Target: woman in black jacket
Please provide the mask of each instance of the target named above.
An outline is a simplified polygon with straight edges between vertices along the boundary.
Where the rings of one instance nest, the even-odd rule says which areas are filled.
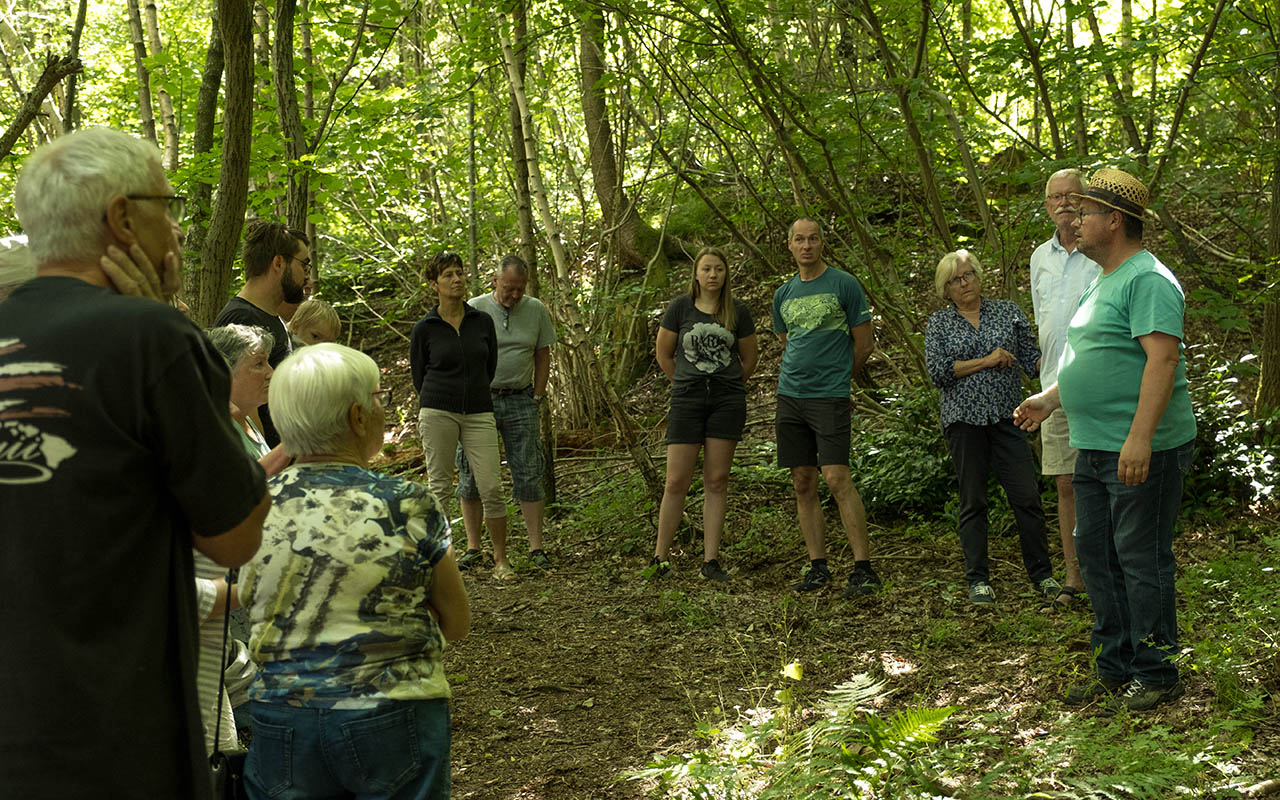
[[[447,250],[431,259],[425,274],[437,293],[438,303],[413,328],[410,357],[413,382],[420,401],[419,430],[424,447],[429,488],[444,509],[449,507],[450,488],[454,480],[455,453],[459,442],[474,475],[494,549],[494,576],[504,580],[514,577],[506,552],[507,521],[499,470],[498,440],[489,386],[497,365],[497,341],[492,317],[465,304],[466,283],[461,257]],[[459,558],[460,569],[473,567],[481,556],[480,531],[468,531],[468,552]]]

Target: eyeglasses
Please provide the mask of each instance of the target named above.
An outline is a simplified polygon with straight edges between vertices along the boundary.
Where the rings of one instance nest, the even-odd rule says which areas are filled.
[[[178,195],[150,195],[134,194],[125,196],[131,200],[163,200],[167,201],[169,215],[174,222],[181,222],[185,214],[185,197]]]
[[[1046,195],[1046,200],[1054,202],[1059,202],[1070,197],[1070,193],[1055,193]]]
[[[383,389],[372,393],[372,397],[377,400],[380,407],[385,408],[389,407],[391,399],[392,389]]]
[[[304,259],[300,259],[294,256],[290,259],[296,261],[303,266],[305,270],[309,271],[311,264],[311,258]]]
[[[1106,210],[1101,211],[1077,211],[1075,217],[1078,222],[1083,223],[1085,217],[1092,215],[1105,215],[1113,212]]]
[[[975,271],[969,270],[965,272],[957,275],[947,281],[948,285],[953,287],[957,287],[963,284],[977,279],[977,275]]]

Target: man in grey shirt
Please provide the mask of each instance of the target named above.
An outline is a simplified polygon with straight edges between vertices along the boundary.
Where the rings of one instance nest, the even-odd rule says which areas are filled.
[[[556,341],[555,329],[547,309],[538,299],[524,295],[528,280],[528,267],[520,257],[511,255],[503,259],[492,280],[494,291],[468,300],[472,307],[489,314],[494,321],[498,344],[498,357],[496,373],[491,385],[495,421],[501,437],[512,476],[513,494],[519,505],[528,532],[531,564],[540,568],[548,566],[549,560],[542,546],[544,507],[543,477],[546,466],[541,447],[539,408],[545,397],[550,365],[550,345]],[[459,471],[458,495],[467,532],[478,531],[482,521],[483,509],[474,479],[460,447],[456,458]],[[469,551],[459,558],[459,568],[468,569],[480,558],[480,551]]]

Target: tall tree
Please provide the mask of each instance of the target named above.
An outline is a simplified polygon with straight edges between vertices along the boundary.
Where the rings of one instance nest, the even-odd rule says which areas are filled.
[[[177,125],[171,97],[162,86],[156,91],[157,100],[161,109],[161,120],[165,134],[164,145],[166,156],[166,165],[169,170],[176,170],[179,162],[179,146]],[[160,36],[156,0],[146,0],[144,21],[152,57],[158,57],[163,51],[163,45]]]
[[[146,65],[147,54],[138,0],[127,0],[127,13],[134,56],[134,62],[137,79],[137,89],[139,120],[144,136],[153,142],[158,142],[151,92],[149,71]]]

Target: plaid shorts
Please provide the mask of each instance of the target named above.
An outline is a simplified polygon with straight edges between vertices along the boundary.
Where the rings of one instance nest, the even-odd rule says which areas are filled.
[[[505,395],[493,394],[493,400],[495,421],[512,476],[513,494],[516,502],[536,502],[544,499],[543,476],[545,465],[540,434],[539,405],[533,398],[533,391],[531,386],[524,391]],[[456,457],[459,476],[457,496],[468,501],[479,499],[478,490],[464,455],[459,447]]]

